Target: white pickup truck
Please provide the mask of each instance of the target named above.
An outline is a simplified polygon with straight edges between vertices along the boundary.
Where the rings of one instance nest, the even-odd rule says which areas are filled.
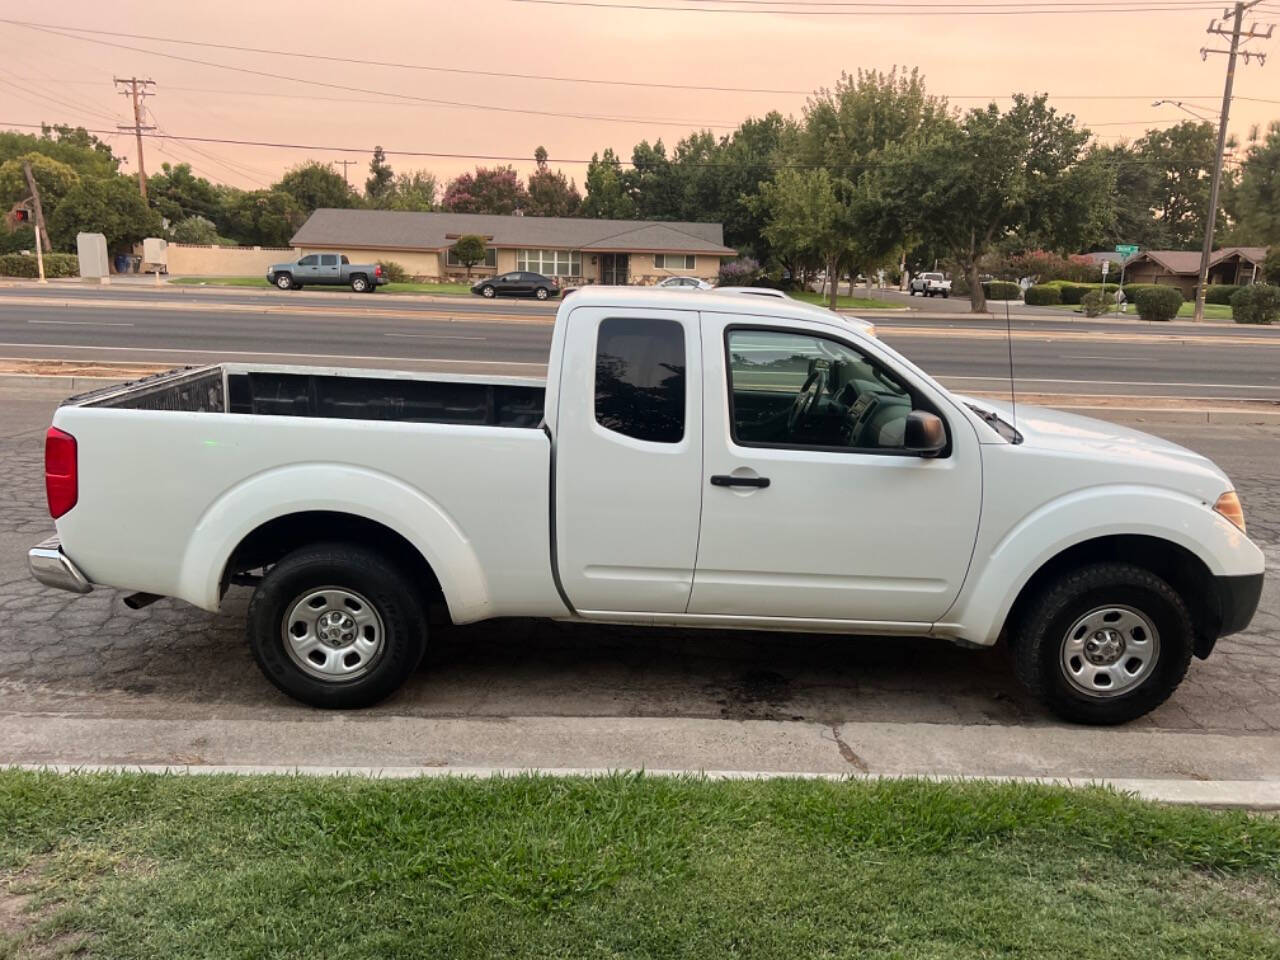
[[[949,298],[952,282],[941,273],[933,272],[925,272],[911,278],[909,286],[909,295],[914,296],[918,293],[922,296],[931,297],[939,295],[945,298]]]
[[[804,306],[766,298],[605,287],[583,289],[558,310],[546,380],[231,364],[185,370],[69,400],[58,408],[46,442],[46,486],[58,536],[30,551],[30,570],[44,584],[86,593],[96,584],[138,592],[124,601],[134,607],[168,595],[214,612],[231,584],[253,586],[247,629],[251,649],[270,681],[297,699],[322,707],[368,706],[398,689],[423,657],[432,608],[460,624],[498,617],[547,617],[582,621],[872,635],[931,635],[982,648],[1007,637],[1017,675],[1052,711],[1073,721],[1115,724],[1145,714],[1174,692],[1194,655],[1207,657],[1218,638],[1248,625],[1262,589],[1263,553],[1247,538],[1240,503],[1221,469],[1195,453],[1136,431],[1043,409],[1004,406],[955,396],[887,345]]]

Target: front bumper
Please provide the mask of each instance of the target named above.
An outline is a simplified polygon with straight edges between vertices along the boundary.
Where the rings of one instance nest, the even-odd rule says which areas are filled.
[[[28,551],[28,566],[33,577],[44,585],[81,594],[87,594],[93,589],[92,585],[70,558],[62,551],[59,538],[55,536],[42,542]]]
[[[1221,620],[1218,636],[1224,636],[1242,631],[1248,627],[1259,604],[1263,585],[1264,573],[1260,573],[1248,575],[1215,577]]]

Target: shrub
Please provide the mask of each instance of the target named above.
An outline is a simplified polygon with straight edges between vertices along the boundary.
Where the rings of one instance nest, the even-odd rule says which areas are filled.
[[[1085,295],[1090,292],[1090,288],[1084,285],[1075,283],[1064,283],[1059,287],[1061,303],[1072,305],[1076,305],[1081,303]]]
[[[1215,284],[1206,286],[1205,295],[1205,303],[1210,304],[1225,305],[1230,304],[1235,293],[1243,289],[1243,285]]]
[[[1027,305],[1038,306],[1048,306],[1060,304],[1062,300],[1059,288],[1055,286],[1033,285],[1025,291],[1024,300]]]
[[[1235,293],[1230,302],[1235,322],[1250,324],[1270,324],[1280,317],[1280,286],[1267,283],[1243,287]]]
[[[177,222],[172,229],[172,240],[177,243],[199,245],[216,245],[219,239],[215,224],[208,219],[198,215],[193,215]]]
[[[0,275],[4,276],[35,279],[39,276],[37,259],[34,254],[29,255],[13,253],[0,255]],[[60,253],[47,253],[43,256],[45,277],[50,278],[77,277],[79,273],[78,257],[74,254]]]
[[[1114,309],[1116,305],[1116,298],[1113,292],[1105,291],[1100,288],[1089,289],[1081,301],[1083,311],[1087,317],[1097,317]]]
[[[722,263],[718,272],[717,285],[724,286],[753,286],[761,274],[760,264],[751,257],[743,257],[729,262]]]
[[[1263,277],[1268,284],[1275,285],[1280,285],[1280,242],[1270,247],[1263,265]]]
[[[983,283],[983,289],[987,300],[1000,301],[1017,300],[1021,298],[1022,292],[1018,283],[995,280]]]
[[[389,283],[401,283],[408,282],[410,278],[405,268],[397,262],[391,261],[378,260],[376,263],[382,267],[383,274],[387,279]]]
[[[1163,285],[1140,285],[1133,298],[1140,318],[1149,321],[1170,321],[1176,316],[1183,302],[1182,293],[1175,287]]]

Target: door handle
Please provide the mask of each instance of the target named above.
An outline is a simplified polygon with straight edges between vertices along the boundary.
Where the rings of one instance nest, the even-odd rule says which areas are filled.
[[[715,486],[730,487],[737,486],[742,487],[765,488],[770,487],[770,478],[755,476],[751,477],[728,475],[712,475],[710,479],[711,484]]]

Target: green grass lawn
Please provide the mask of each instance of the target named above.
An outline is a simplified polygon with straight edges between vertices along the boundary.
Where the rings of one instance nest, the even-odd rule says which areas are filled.
[[[380,287],[377,293],[422,293],[446,295],[470,295],[470,286],[464,283],[390,283]],[[264,277],[179,277],[168,280],[173,284],[191,286],[225,286],[266,288],[270,286]],[[346,287],[326,287],[312,284],[312,289],[343,291]]]
[[[901,305],[879,299],[838,295],[837,302],[838,308],[847,309],[892,309],[897,308]],[[810,291],[792,291],[789,295],[793,298],[808,303],[825,307],[829,305],[829,298],[825,295]]]
[[[360,779],[0,773],[0,958],[63,955],[81,948],[96,958],[322,957],[326,958],[751,957],[1021,958],[1280,957],[1280,818],[1150,805],[1100,790],[1070,791],[1016,784],[804,781],[725,782],[619,775],[606,778],[378,781]]]
[[[1233,315],[1231,306],[1226,304],[1206,304],[1204,310],[1205,319],[1232,319]],[[1194,302],[1184,302],[1179,309],[1178,318],[1190,318],[1194,316]],[[1060,309],[1065,311],[1083,313],[1079,305],[1053,305],[1055,309]],[[1130,303],[1128,311],[1120,316],[1133,319],[1137,318],[1136,308]],[[1111,310],[1106,316],[1115,316],[1115,311]],[[996,301],[989,301],[988,308]]]

